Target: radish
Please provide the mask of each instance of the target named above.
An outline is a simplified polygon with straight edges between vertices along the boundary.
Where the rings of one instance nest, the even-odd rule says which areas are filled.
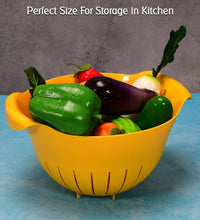
[[[137,79],[136,80],[132,85],[138,88],[142,89],[146,89],[151,90],[155,92],[156,92],[156,94],[160,95],[161,89],[161,84],[159,80],[155,77],[149,74],[141,76]]]
[[[147,89],[152,90],[158,94],[159,95],[160,95],[161,89],[161,84],[159,80],[158,81],[157,76],[161,69],[167,65],[169,63],[173,62],[174,60],[174,55],[179,45],[178,43],[185,37],[186,33],[186,29],[183,25],[175,32],[172,30],[170,33],[170,37],[166,45],[164,50],[162,59],[160,64],[157,68],[156,71],[153,67],[152,75],[149,74],[139,77],[132,85],[138,88],[143,89]]]

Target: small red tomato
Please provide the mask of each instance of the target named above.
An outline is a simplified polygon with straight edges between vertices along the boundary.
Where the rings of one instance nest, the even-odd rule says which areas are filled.
[[[124,129],[120,129],[115,123],[111,122],[106,122],[104,123],[98,127],[94,129],[92,135],[95,136],[104,136],[113,135],[124,134],[125,132],[125,130]]]
[[[79,83],[85,81],[86,81],[93,77],[98,76],[103,76],[102,74],[97,71],[93,68],[92,68],[90,64],[85,64],[84,66],[80,66],[74,63],[68,63],[68,65],[74,65],[79,69],[78,71],[74,73],[74,77],[77,77]]]
[[[104,136],[111,135],[111,129],[116,128],[120,129],[119,128],[116,124],[115,124],[111,122],[107,122],[105,123],[104,123],[95,129],[94,130],[92,135],[95,136]]]

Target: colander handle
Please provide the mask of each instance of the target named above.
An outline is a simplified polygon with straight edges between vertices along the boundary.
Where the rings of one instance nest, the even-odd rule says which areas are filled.
[[[30,99],[30,94],[27,92],[23,93],[13,93],[7,97],[6,101],[5,102],[6,118],[9,125],[12,129],[17,130],[23,130],[33,125],[37,125],[37,122],[33,121],[30,116],[28,108],[28,104]]]
[[[179,95],[183,103],[188,99],[191,99],[192,98],[191,94],[185,86],[178,81],[168,76],[161,73],[158,76],[158,78],[161,83],[162,87],[165,87],[167,84],[167,91],[172,91],[170,92],[175,93]]]

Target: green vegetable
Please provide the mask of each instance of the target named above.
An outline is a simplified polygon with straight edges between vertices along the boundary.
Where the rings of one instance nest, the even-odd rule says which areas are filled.
[[[98,97],[93,91],[86,87],[82,85],[78,84],[48,84],[36,86],[33,93],[33,97],[30,102],[29,105],[30,114],[34,120],[40,123],[48,125],[52,127],[61,132],[70,134],[79,135],[89,135],[92,133],[95,123],[95,121],[101,119],[101,115],[99,114],[101,105],[101,101]]]
[[[130,119],[128,118],[119,116],[119,117],[116,118],[111,121],[116,124],[119,128],[125,130],[125,133],[130,133],[134,132],[139,131],[141,130],[139,126]]]
[[[160,81],[156,78],[161,69],[163,68],[169,63],[173,62],[174,58],[174,55],[179,45],[178,43],[184,38],[186,34],[186,30],[184,26],[182,26],[175,32],[172,30],[170,33],[170,37],[166,45],[164,50],[163,55],[161,62],[156,69],[156,71],[153,67],[153,75],[149,75],[149,74],[139,77],[132,85],[138,88],[142,89],[146,89],[154,91],[159,95],[160,95],[161,87]]]
[[[169,63],[173,62],[174,60],[174,55],[179,46],[179,42],[185,37],[186,33],[186,28],[182,25],[176,32],[172,30],[170,33],[170,37],[166,45],[164,50],[163,55],[161,62],[158,66],[156,70],[153,67],[153,76],[156,77],[157,75],[163,67],[164,67]]]
[[[167,121],[172,118],[173,113],[173,109],[172,105],[170,101],[167,97],[163,96],[156,96],[149,100],[146,104],[138,117],[137,121],[136,122],[141,129],[143,130],[157,126]]]
[[[26,73],[26,74],[28,78],[29,83],[31,88],[29,90],[32,97],[33,93],[33,92],[36,86],[44,84],[46,84],[44,79],[43,78],[39,73],[36,68],[35,68],[31,66],[31,67],[28,68],[23,71]]]

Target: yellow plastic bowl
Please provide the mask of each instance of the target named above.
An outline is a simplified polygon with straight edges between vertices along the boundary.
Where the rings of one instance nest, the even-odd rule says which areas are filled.
[[[181,84],[175,80],[163,74],[159,74],[158,77],[162,85],[162,90],[166,89],[166,95],[172,102],[174,112],[172,119],[161,125],[150,129],[133,133],[114,136],[79,136],[69,135],[59,132],[48,126],[33,121],[30,116],[28,106],[30,99],[29,91],[22,93],[14,93],[8,96],[5,103],[7,121],[11,128],[18,130],[27,129],[30,136],[38,159],[45,171],[57,182],[68,189],[77,193],[77,199],[82,195],[99,196],[105,196],[109,195],[113,200],[116,194],[131,189],[142,181],[150,174],[157,164],[160,159],[164,149],[165,144],[172,126],[180,111],[183,104],[186,100],[191,98],[189,91]],[[105,73],[106,76],[132,84],[139,76],[146,74],[151,74],[152,71],[146,71],[136,74],[130,75]],[[65,76],[54,78],[47,81],[47,83],[74,83],[76,82],[72,75],[65,75]]]

